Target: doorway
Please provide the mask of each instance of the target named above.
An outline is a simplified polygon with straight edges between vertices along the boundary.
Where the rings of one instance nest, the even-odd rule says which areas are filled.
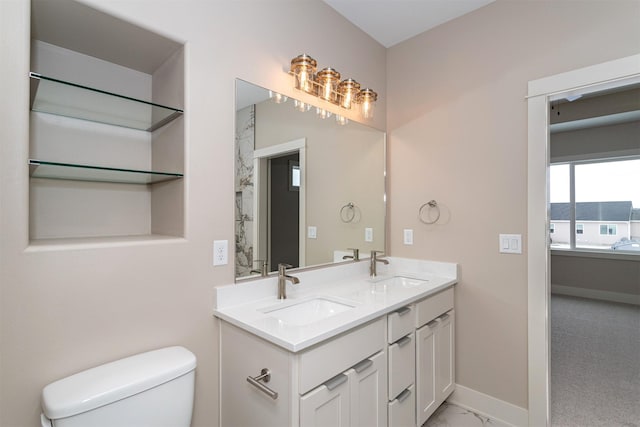
[[[303,267],[305,263],[306,246],[304,230],[306,229],[306,138],[295,140],[254,150],[254,204],[256,211],[252,230],[254,254],[254,259],[266,260],[270,271],[277,271],[278,263],[284,263],[297,267]]]
[[[267,238],[269,249],[270,271],[276,271],[279,264],[286,264],[293,268],[299,267],[299,199],[300,181],[299,152],[269,159],[269,232]]]
[[[528,362],[529,426],[550,426],[549,405],[549,375],[550,353],[549,312],[550,288],[549,209],[548,179],[549,173],[549,103],[558,99],[589,93],[640,82],[640,54],[529,82],[527,101],[528,105],[528,222],[527,230],[528,294]]]

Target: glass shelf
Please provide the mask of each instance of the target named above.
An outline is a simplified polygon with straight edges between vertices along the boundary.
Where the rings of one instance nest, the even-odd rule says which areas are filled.
[[[150,132],[170,122],[183,114],[182,110],[132,98],[44,76],[30,71],[31,85],[31,109],[35,111],[53,114],[123,127],[144,130]]]
[[[183,174],[113,168],[97,166],[52,162],[29,159],[30,177],[37,178],[99,182],[134,184],[150,184],[182,178]]]

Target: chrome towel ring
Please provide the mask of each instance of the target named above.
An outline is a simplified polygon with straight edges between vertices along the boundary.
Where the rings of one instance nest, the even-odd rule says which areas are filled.
[[[418,219],[423,223],[428,225],[436,223],[440,217],[440,208],[435,200],[430,200],[429,202],[425,203],[421,206],[419,210]],[[432,219],[432,213],[431,215],[432,210],[435,210],[435,219]],[[426,213],[427,218],[426,220],[423,218],[424,212],[427,206]]]
[[[353,221],[356,215],[356,207],[354,203],[353,202],[349,202],[341,208],[340,213],[340,217],[343,223],[349,223]]]

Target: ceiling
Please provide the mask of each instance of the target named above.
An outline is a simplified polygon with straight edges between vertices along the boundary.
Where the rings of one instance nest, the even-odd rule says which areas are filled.
[[[323,0],[329,5],[351,22],[387,48],[446,22],[484,6],[495,0]]]

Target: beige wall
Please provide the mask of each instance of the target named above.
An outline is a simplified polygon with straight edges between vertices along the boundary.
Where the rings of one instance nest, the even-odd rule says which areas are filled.
[[[82,369],[142,351],[174,344],[187,346],[198,356],[194,426],[217,425],[217,333],[212,314],[213,287],[234,282],[233,263],[225,267],[212,267],[212,243],[215,238],[234,242],[234,187],[233,183],[234,91],[236,77],[291,95],[290,77],[284,71],[292,57],[305,52],[375,88],[381,95],[374,126],[385,128],[385,50],[320,1],[236,1],[214,2],[196,0],[154,1],[84,0],[113,14],[173,39],[186,42],[185,63],[185,131],[186,135],[185,194],[185,239],[181,241],[38,251],[28,248],[28,177],[27,172],[29,116],[27,74],[29,70],[29,2],[25,0],[1,0],[0,5],[0,90],[2,97],[0,104],[0,234],[1,310],[0,426],[21,427],[38,425],[40,390],[48,383]],[[296,37],[285,23],[304,21],[304,37]]]
[[[638,53],[640,49],[640,3],[636,1],[499,1],[388,49],[388,94],[390,246],[392,255],[460,262],[462,279],[456,290],[456,339],[457,383],[522,407],[527,407],[527,255],[498,254],[498,233],[522,233],[525,249],[527,242],[527,112],[526,99],[527,81]],[[447,213],[439,225],[425,226],[416,219],[419,205],[435,198]],[[403,246],[402,228],[414,228],[414,246]]]

